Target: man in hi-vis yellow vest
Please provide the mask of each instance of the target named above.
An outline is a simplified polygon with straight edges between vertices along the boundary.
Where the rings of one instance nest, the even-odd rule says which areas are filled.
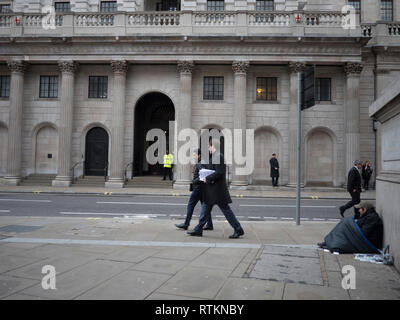
[[[169,179],[172,180],[173,180],[172,173],[173,157],[172,153],[171,155],[167,149],[166,155],[165,153],[164,158],[164,173],[163,180],[166,180],[166,175],[168,171]]]

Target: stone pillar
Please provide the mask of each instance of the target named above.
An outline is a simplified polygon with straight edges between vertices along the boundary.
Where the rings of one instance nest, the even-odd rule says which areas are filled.
[[[292,187],[296,187],[297,179],[297,137],[298,115],[298,72],[304,72],[306,68],[306,63],[302,62],[289,62],[290,78],[290,103],[288,116],[289,132],[288,138],[289,164],[289,177],[288,186]],[[280,171],[280,179],[282,179],[282,171]],[[301,184],[303,184],[303,177],[301,177]],[[283,159],[281,159],[280,164],[283,164]],[[279,154],[278,159],[279,161]]]
[[[110,172],[110,176],[108,180],[105,184],[106,187],[122,188],[124,185],[124,144],[125,124],[124,126],[125,114],[126,75],[128,68],[128,62],[121,60],[111,61],[111,65],[114,75],[114,85],[112,121],[111,136],[111,143]]]
[[[183,60],[178,62],[178,70],[180,77],[180,98],[179,105],[176,110],[177,135],[183,129],[192,128],[191,119],[192,111],[191,113],[192,103],[192,74],[194,67],[193,61]],[[174,186],[177,189],[187,189],[187,186],[192,182],[192,175],[191,164],[179,164],[178,153],[174,153],[174,160],[176,167],[175,175],[176,179]],[[175,141],[177,147],[176,151],[186,142]]]
[[[19,61],[15,60],[13,61],[8,61],[8,66],[11,72],[10,89],[9,118],[8,139],[7,162],[7,170],[5,178],[5,184],[10,185],[18,185],[21,180],[21,163],[22,141],[22,125],[23,103],[24,74],[26,67],[25,61]]]
[[[58,63],[61,74],[61,85],[60,108],[60,121],[58,133],[59,142],[58,157],[58,173],[56,177],[52,182],[52,185],[56,187],[70,187],[72,178],[71,174],[72,138],[73,118],[74,106],[74,96],[75,72],[78,64],[70,60],[68,61],[59,61]]]
[[[246,139],[247,117],[246,108],[247,86],[247,73],[249,66],[249,61],[234,61],[232,65],[234,76],[234,98],[233,121],[233,129],[241,129],[242,140],[241,149],[242,156],[246,154]],[[235,143],[233,138],[232,177],[232,181],[231,186],[236,189],[245,189],[248,184],[248,175],[238,175],[235,170],[240,167],[244,167],[244,165],[236,164],[235,153],[240,151],[240,150],[235,151],[235,146],[240,149],[240,146]],[[234,138],[234,131],[233,136]]]
[[[360,160],[360,89],[359,91],[360,83],[360,74],[363,68],[362,63],[346,63],[344,67],[344,71],[346,75],[346,94],[345,117],[346,148],[345,165],[346,163],[345,177],[346,185],[347,183],[348,170],[354,165],[354,160]]]

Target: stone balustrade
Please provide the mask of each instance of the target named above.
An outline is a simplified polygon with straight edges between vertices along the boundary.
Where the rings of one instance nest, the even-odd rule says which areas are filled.
[[[132,13],[128,14],[127,22],[129,26],[179,26],[180,22],[180,12],[140,12],[138,13]]]

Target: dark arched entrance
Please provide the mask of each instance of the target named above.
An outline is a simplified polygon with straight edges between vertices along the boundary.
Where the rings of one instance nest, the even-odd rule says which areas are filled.
[[[95,127],[88,131],[86,136],[85,153],[85,175],[92,176],[104,176],[107,167],[108,161],[108,151],[109,137],[107,131],[100,127]]]
[[[140,98],[136,105],[135,110],[134,137],[134,151],[133,176],[151,175],[162,175],[163,171],[163,168],[161,164],[150,165],[146,160],[146,151],[153,142],[146,141],[146,135],[149,130],[154,129],[160,129],[164,131],[166,135],[167,149],[169,146],[169,121],[175,121],[175,110],[174,105],[170,98],[164,94],[156,92],[152,92],[147,94]]]

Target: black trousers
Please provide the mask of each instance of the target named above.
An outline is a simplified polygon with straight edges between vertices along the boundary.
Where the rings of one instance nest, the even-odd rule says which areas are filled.
[[[354,192],[349,192],[349,193],[351,196],[351,200],[341,207],[343,211],[343,212],[352,207],[355,205],[360,203],[360,192],[358,191]],[[359,213],[357,209],[355,207],[354,210],[354,214],[357,219],[359,217]]]
[[[272,177],[272,186],[278,186],[278,181],[279,177]]]
[[[172,168],[166,167],[164,167],[164,173],[163,180],[167,179],[166,178],[167,173],[168,173],[170,181],[171,180],[173,180],[172,175]]]
[[[367,190],[369,189],[369,183],[370,179],[364,179],[364,189]]]

